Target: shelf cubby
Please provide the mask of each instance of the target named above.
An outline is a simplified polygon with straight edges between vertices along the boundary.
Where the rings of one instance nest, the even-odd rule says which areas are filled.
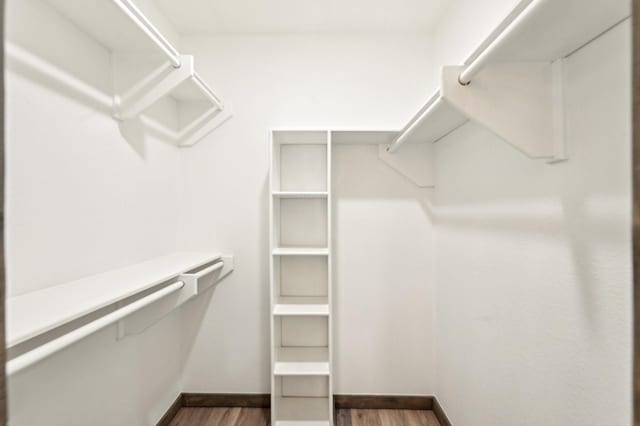
[[[281,198],[273,201],[273,226],[276,247],[285,248],[301,247],[316,248],[326,248],[328,243],[328,203],[326,198]]]
[[[293,247],[288,248],[274,248],[271,253],[275,256],[328,256],[329,252],[328,248],[315,248]]]
[[[329,380],[327,375],[315,375],[313,376],[279,376],[275,378],[275,395],[273,399],[277,402],[273,411],[274,424],[278,426],[291,426],[295,425],[316,426],[329,426],[332,415]]]
[[[294,304],[298,304],[302,303],[307,304],[328,303],[328,274],[329,260],[327,256],[299,256],[277,256],[273,261],[274,272],[273,276],[274,280],[273,291],[274,302],[278,304],[287,303]]]
[[[487,128],[530,158],[541,158],[553,163],[567,159],[564,118],[565,110],[564,88],[565,84],[565,58],[585,44],[630,16],[630,2],[623,0],[589,2],[588,7],[583,0],[521,0],[467,59],[462,66],[447,66],[443,68],[440,87],[421,109],[410,120],[391,143],[390,148],[392,153],[403,144],[435,142],[451,133],[470,120]]]
[[[296,193],[327,193],[328,187],[328,131],[274,131],[272,137],[272,192],[277,193],[285,193],[289,192]]]

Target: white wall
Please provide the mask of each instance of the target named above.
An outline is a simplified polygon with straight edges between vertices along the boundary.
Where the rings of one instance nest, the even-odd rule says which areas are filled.
[[[334,301],[335,323],[334,345],[335,369],[335,392],[342,394],[434,394],[434,363],[435,347],[433,323],[434,319],[434,232],[430,209],[432,190],[419,188],[378,159],[378,146],[343,145],[334,147],[334,244],[335,296]]]
[[[273,128],[400,128],[427,98],[430,79],[429,39],[413,36],[319,36],[313,35],[255,36],[186,37],[181,41],[185,52],[195,53],[201,74],[235,105],[235,115],[228,123],[187,152],[190,232],[184,244],[195,248],[216,247],[236,254],[238,265],[232,276],[217,289],[202,319],[196,314],[185,328],[195,340],[185,369],[184,384],[186,391],[225,392],[269,392],[268,170],[269,130]],[[336,257],[335,392],[386,393],[432,393],[432,373],[428,355],[434,348],[429,329],[432,317],[430,267],[423,260],[431,250],[431,222],[421,205],[424,194],[375,159],[375,147],[338,147],[334,153],[337,214],[334,218],[336,248],[340,254]],[[397,273],[406,264],[411,274]]]
[[[470,124],[437,143],[436,234],[437,378],[436,393],[455,426],[572,425],[623,425],[631,423],[631,368],[630,135],[630,29],[628,21],[572,55],[568,61],[567,112],[570,161],[554,165],[528,159],[483,128]],[[464,19],[455,14],[442,21],[442,31],[435,36],[443,51],[456,27],[477,18],[472,9]],[[452,57],[465,58],[473,45],[454,40],[450,46],[470,47],[466,53],[453,49]]]
[[[50,8],[34,0],[12,0],[7,3],[7,186],[6,227],[8,295],[12,296],[130,264],[175,250],[178,240],[182,186],[181,175],[181,150],[157,140],[131,145],[120,135],[117,122],[110,117],[110,53],[62,19]],[[145,334],[115,343],[115,329],[109,328],[46,360],[32,368],[9,378],[9,412],[11,425],[104,425],[109,424],[144,425],[154,423],[178,394],[181,364],[179,318],[173,315]]]

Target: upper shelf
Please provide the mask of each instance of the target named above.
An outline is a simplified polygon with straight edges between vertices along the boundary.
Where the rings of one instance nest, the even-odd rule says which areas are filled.
[[[151,37],[137,26],[132,19],[136,16],[142,15],[129,0],[46,0],[84,32],[112,51],[126,51],[147,52],[156,51],[157,47]],[[167,45],[177,53],[167,40]]]
[[[552,161],[565,159],[563,116],[564,104],[563,91],[564,75],[562,59],[626,18],[630,15],[630,2],[622,0],[523,0],[517,6],[478,47],[461,67],[444,67],[440,88],[407,124],[390,146],[389,151],[394,152],[404,143],[435,142],[458,128],[469,120],[482,124],[532,158],[546,158]]]
[[[274,248],[271,253],[275,256],[328,256],[329,252],[328,248],[314,248],[303,247],[299,248]]]
[[[185,252],[176,253],[124,268],[91,276],[67,283],[6,299],[7,316],[6,345],[12,347],[97,310],[140,293],[180,275],[221,259],[221,255],[214,253]]]
[[[177,112],[174,120],[155,120],[165,126],[167,122],[176,122],[172,129],[161,128],[161,132],[180,146],[190,146],[225,122],[231,115],[229,108],[224,105],[220,97],[209,87],[195,70],[193,57],[180,54],[171,43],[131,0],[46,0],[79,28],[111,51],[113,55],[114,91],[114,117],[120,120],[136,118],[146,113],[163,98],[173,103]],[[150,57],[155,57],[156,61],[150,61]]]
[[[491,43],[500,42],[491,53],[491,62],[549,62],[568,55],[631,15],[631,2],[624,0],[522,0],[512,12],[470,56],[465,62],[467,66],[485,52]],[[503,41],[499,40],[502,35],[506,35],[505,30],[513,23],[513,29]]]

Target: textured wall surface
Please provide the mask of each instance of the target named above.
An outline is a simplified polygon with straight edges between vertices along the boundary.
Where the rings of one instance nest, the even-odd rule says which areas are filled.
[[[453,423],[460,426],[575,425],[630,424],[631,333],[630,170],[630,82],[629,25],[627,21],[570,56],[567,63],[567,118],[570,161],[554,165],[530,160],[484,129],[470,123],[437,144],[436,249],[437,394]]]

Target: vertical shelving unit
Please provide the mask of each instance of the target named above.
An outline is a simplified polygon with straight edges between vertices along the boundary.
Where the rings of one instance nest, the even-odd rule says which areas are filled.
[[[270,278],[271,302],[272,426],[324,426],[333,425],[331,326],[332,311],[331,304],[331,142],[329,131],[273,131],[271,137],[271,192],[270,209],[271,273]]]

